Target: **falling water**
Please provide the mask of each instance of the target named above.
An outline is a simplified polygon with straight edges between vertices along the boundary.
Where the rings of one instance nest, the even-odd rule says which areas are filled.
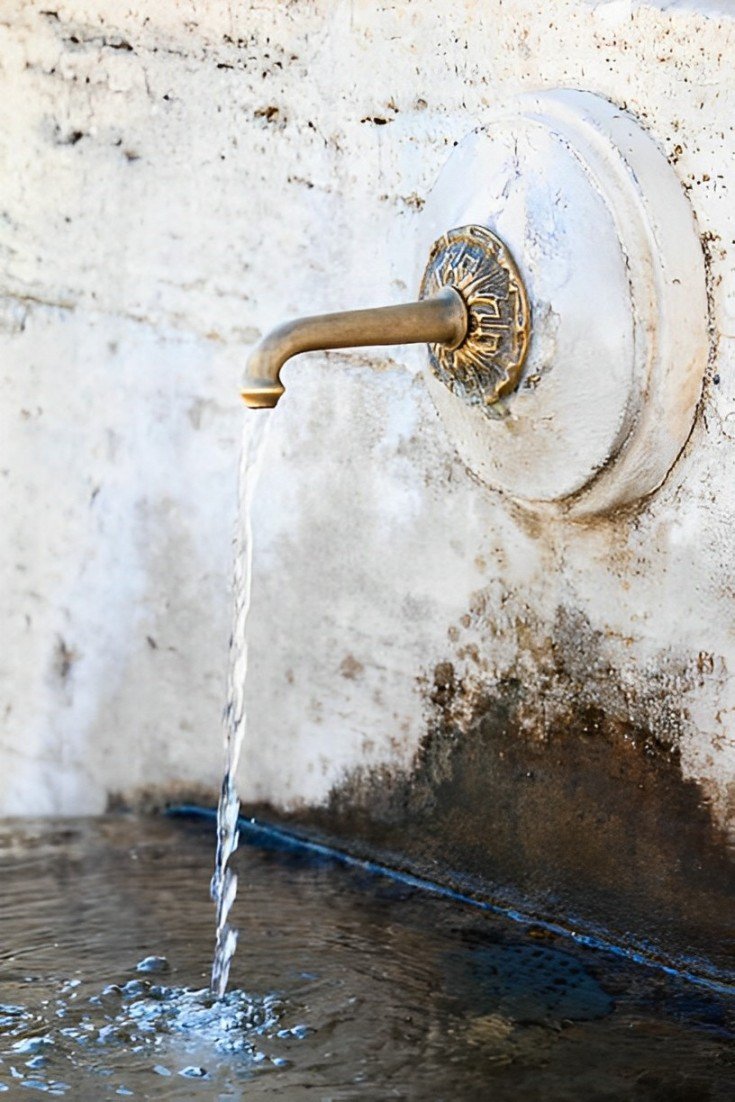
[[[246,726],[245,689],[248,649],[245,629],[250,605],[252,577],[252,501],[259,475],[270,414],[262,410],[250,419],[250,433],[243,446],[239,475],[239,516],[235,541],[234,588],[235,610],[230,655],[227,705],[224,717],[226,765],[218,806],[216,861],[210,887],[211,896],[216,906],[216,940],[211,979],[211,990],[214,997],[221,998],[226,990],[231,962],[236,948],[238,932],[227,920],[237,892],[237,876],[228,864],[238,845],[237,821],[240,807],[235,781],[239,757]]]

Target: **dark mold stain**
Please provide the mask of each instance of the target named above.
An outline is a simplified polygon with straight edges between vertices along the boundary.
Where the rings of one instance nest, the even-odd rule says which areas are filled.
[[[254,112],[254,118],[260,119],[269,124],[276,124],[278,123],[285,124],[285,120],[282,116],[281,109],[277,106],[272,104],[258,108]]]
[[[351,654],[347,654],[340,664],[340,673],[343,678],[350,680],[355,680],[361,676],[364,671],[364,665]]]
[[[57,676],[62,683],[66,683],[71,673],[72,668],[78,656],[76,652],[73,648],[69,647],[64,638],[58,635],[54,655],[54,669]]]
[[[51,130],[51,139],[53,143],[58,146],[72,146],[76,145],[86,136],[82,130],[74,129],[64,132],[58,123],[53,123]]]
[[[702,974],[735,974],[735,862],[695,782],[682,778],[678,743],[690,720],[684,702],[687,690],[722,674],[721,661],[708,652],[684,661],[667,654],[650,676],[628,680],[610,664],[603,637],[578,613],[562,608],[546,634],[530,620],[515,623],[516,665],[491,682],[483,647],[466,641],[466,632],[484,612],[477,606],[457,629],[456,661],[442,661],[418,681],[427,709],[427,730],[409,770],[386,766],[353,771],[332,791],[327,807],[302,811],[294,818],[357,853],[445,882],[470,893],[582,931],[604,931],[620,944],[668,960],[678,960]]]
[[[160,786],[154,785],[144,785],[131,792],[107,791],[106,814],[158,814],[171,808],[183,805],[208,806],[217,802],[217,792],[208,786],[202,785],[181,783]]]

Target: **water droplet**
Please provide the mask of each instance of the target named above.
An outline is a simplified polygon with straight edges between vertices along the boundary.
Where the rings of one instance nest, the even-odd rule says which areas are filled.
[[[133,979],[124,984],[121,990],[124,995],[138,995],[143,993],[146,989],[145,985],[142,981]]]
[[[160,956],[148,956],[137,963],[136,968],[137,972],[158,973],[167,972],[171,969],[167,958]]]
[[[42,1048],[53,1046],[53,1041],[51,1037],[47,1035],[37,1037],[29,1037],[13,1043],[12,1047],[14,1051],[20,1054],[30,1053],[33,1054],[39,1052]]]

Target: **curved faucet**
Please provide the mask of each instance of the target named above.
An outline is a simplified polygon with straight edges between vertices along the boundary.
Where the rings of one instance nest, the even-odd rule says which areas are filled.
[[[288,359],[302,352],[352,347],[420,343],[436,343],[451,349],[459,346],[465,338],[468,328],[468,312],[461,294],[455,288],[447,286],[431,297],[420,301],[400,305],[311,316],[285,322],[273,330],[253,349],[248,360],[241,396],[249,408],[273,408],[285,390],[280,379],[280,371]]]
[[[530,338],[530,308],[523,281],[505,244],[484,226],[469,225],[450,230],[433,244],[423,278],[419,301],[401,305],[312,316],[285,322],[266,335],[250,354],[240,395],[250,408],[274,408],[284,391],[279,372],[288,359],[303,352],[352,347],[427,343],[431,370],[448,388],[470,404],[482,406],[493,417],[492,406],[514,390],[519,381]]]

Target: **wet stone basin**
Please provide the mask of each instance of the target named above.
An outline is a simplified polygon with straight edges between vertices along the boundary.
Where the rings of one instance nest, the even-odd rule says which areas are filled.
[[[106,1099],[320,1099],[502,1100],[595,1102],[609,1099],[707,1102],[735,1097],[735,1003],[727,996],[383,878],[293,851],[244,845],[235,859],[241,882],[233,920],[242,930],[227,997],[215,1005],[207,994],[213,935],[213,909],[207,893],[213,858],[213,831],[206,823],[121,817],[79,822],[5,823],[0,829],[0,1090],[10,1101],[41,1094],[95,1102]]]

